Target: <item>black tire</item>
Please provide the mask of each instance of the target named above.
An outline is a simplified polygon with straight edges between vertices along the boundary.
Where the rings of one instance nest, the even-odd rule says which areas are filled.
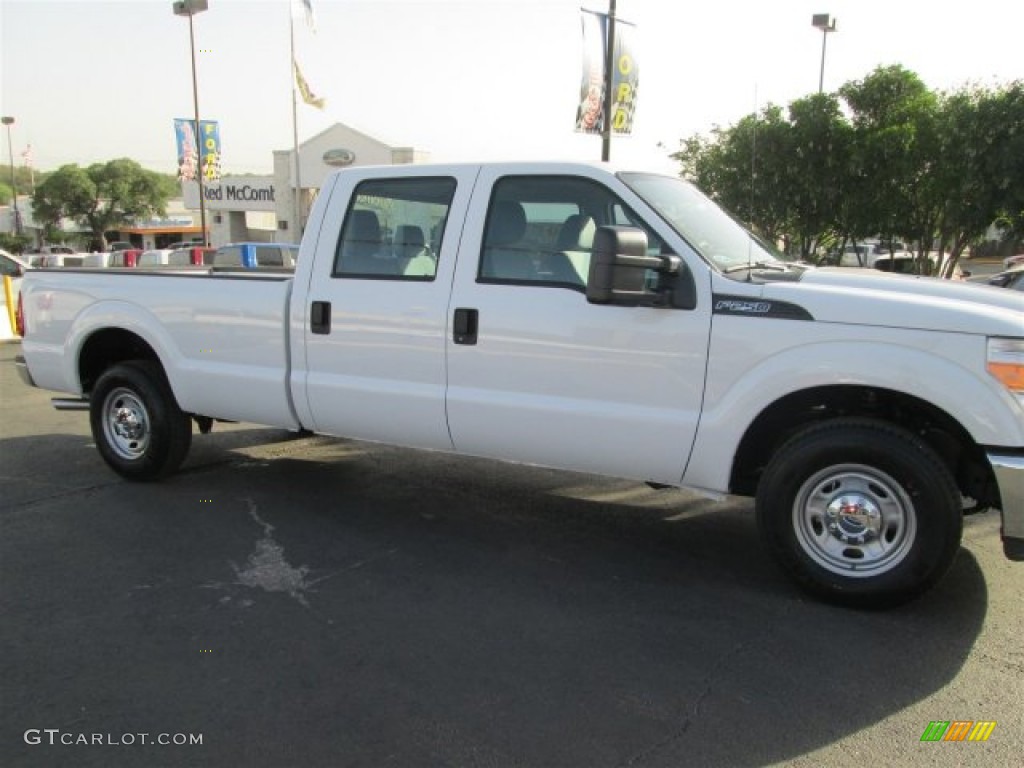
[[[897,605],[924,593],[948,571],[959,548],[962,531],[962,499],[950,471],[928,445],[905,429],[871,419],[843,418],[815,424],[804,429],[785,442],[765,469],[758,487],[756,506],[758,523],[764,542],[785,571],[808,592],[833,603],[866,608],[883,608]]]
[[[187,454],[191,444],[192,431],[190,418],[179,409],[162,369],[154,362],[142,360],[128,362],[112,366],[100,376],[90,395],[90,422],[94,440],[102,458],[116,473],[131,481],[151,481],[165,477],[178,469]]]

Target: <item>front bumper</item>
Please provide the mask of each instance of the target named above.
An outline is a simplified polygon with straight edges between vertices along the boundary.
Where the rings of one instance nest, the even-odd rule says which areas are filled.
[[[1014,454],[991,451],[987,454],[1000,492],[1002,513],[1002,537],[1004,553],[1009,560],[1024,561],[1024,454]]]
[[[22,355],[16,356],[14,361],[17,373],[23,382],[28,386],[35,387],[35,383],[28,368],[26,360]]]

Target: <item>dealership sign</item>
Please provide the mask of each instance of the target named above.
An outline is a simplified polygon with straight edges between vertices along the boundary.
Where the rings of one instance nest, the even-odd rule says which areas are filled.
[[[322,156],[323,162],[327,165],[337,167],[342,167],[351,165],[355,162],[356,156],[352,150],[341,148],[327,150]]]
[[[274,211],[276,198],[272,177],[224,177],[220,182],[204,184],[204,197],[207,208],[213,210],[255,211]],[[185,207],[191,210],[199,209],[198,185],[193,182],[187,182],[182,184]]]

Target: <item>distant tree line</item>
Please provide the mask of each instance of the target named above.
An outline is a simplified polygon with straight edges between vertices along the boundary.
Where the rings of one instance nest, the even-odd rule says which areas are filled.
[[[930,91],[915,74],[897,65],[879,68],[862,80],[845,83],[836,93],[816,94],[792,102],[786,110],[770,104],[728,128],[716,127],[709,136],[695,135],[683,140],[672,157],[680,163],[681,173],[763,237],[784,243],[787,252],[816,263],[828,252],[871,236],[915,245],[920,272],[927,272],[929,250],[949,253],[948,273],[968,246],[979,243],[994,223],[1012,240],[1024,237],[1024,83],[1017,81],[995,88],[969,86],[952,93]]]

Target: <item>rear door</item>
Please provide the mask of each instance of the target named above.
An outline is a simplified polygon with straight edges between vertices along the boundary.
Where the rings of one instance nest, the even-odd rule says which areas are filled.
[[[477,168],[473,166],[443,167],[432,167],[427,178],[420,168],[356,169],[341,175],[331,193],[317,243],[314,275],[305,299],[304,366],[308,408],[317,431],[402,445],[452,450],[445,414],[447,312],[462,226]]]
[[[697,284],[697,307],[691,309],[589,305],[584,294],[595,227],[631,223],[647,230],[650,254],[673,251],[654,228],[623,201],[632,194],[622,186],[616,193],[596,171],[592,178],[577,170],[560,175],[516,175],[515,168],[484,167],[477,188],[492,192],[474,197],[468,220],[485,224],[466,228],[452,296],[452,331],[447,339],[449,368],[448,417],[454,446],[460,452],[562,468],[679,483],[696,433],[703,390],[710,323],[709,286]]]

